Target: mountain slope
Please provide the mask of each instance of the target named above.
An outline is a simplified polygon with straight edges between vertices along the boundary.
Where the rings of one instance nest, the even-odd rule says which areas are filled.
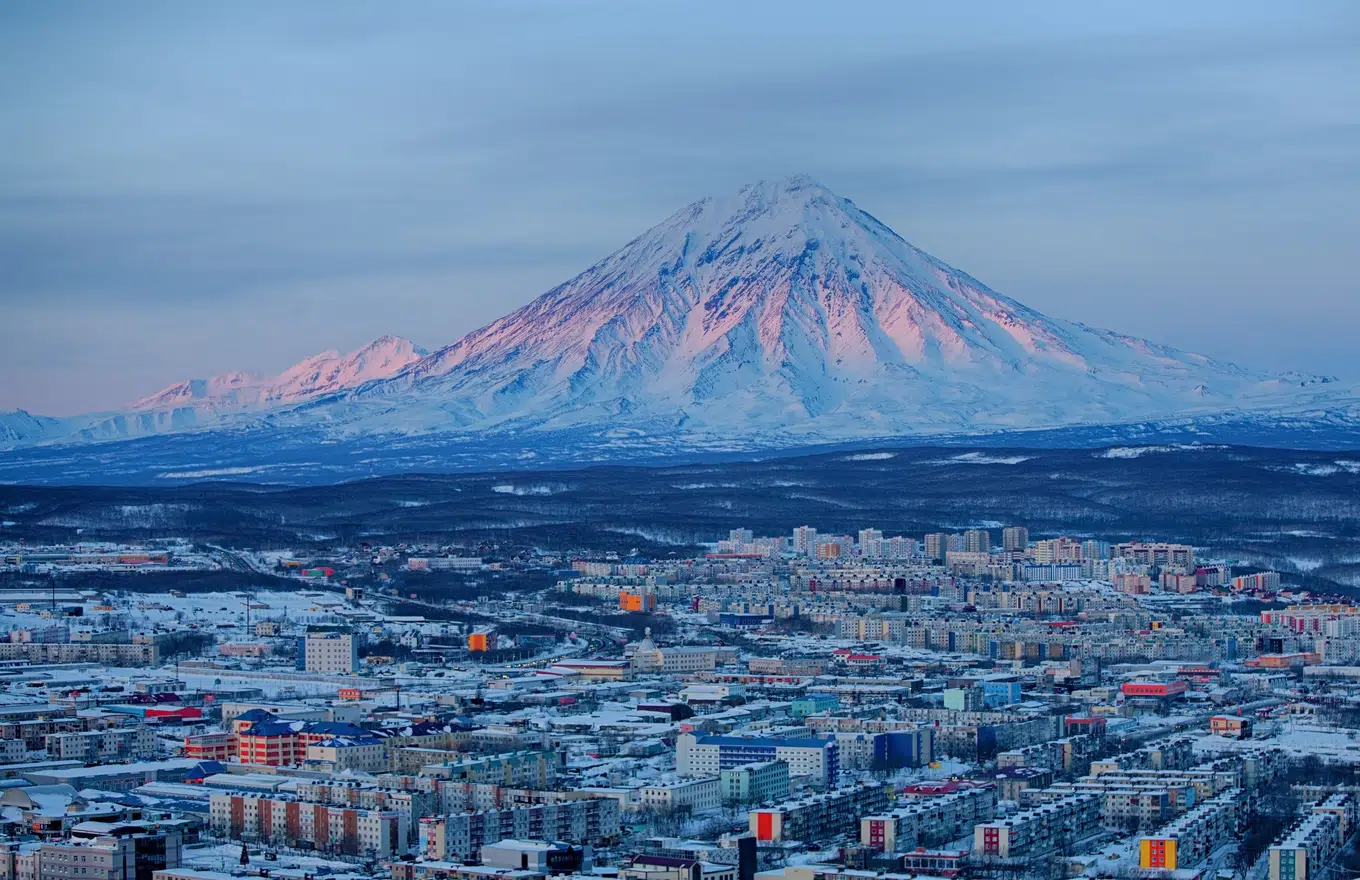
[[[119,440],[161,434],[215,432],[251,451],[259,434],[270,451],[337,441],[370,441],[388,455],[409,437],[461,445],[500,444],[528,455],[588,455],[603,460],[639,450],[760,449],[894,437],[979,434],[1076,426],[1138,425],[1205,418],[1223,426],[1240,415],[1260,413],[1298,425],[1300,413],[1341,411],[1336,424],[1353,425],[1356,394],[1320,377],[1263,374],[1117,333],[1045,316],[915,248],[875,218],[806,177],[797,176],[691,204],[577,276],[482,329],[428,355],[405,340],[385,337],[351,355],[323,352],[272,378],[241,373],[177,383],[116,413],[56,421],[20,413],[0,415],[0,443],[9,446]],[[442,452],[419,460],[439,468]]]
[[[361,434],[392,424],[407,432],[504,427],[549,429],[627,427],[747,436],[763,432],[823,439],[1114,422],[1156,415],[1225,409],[1243,399],[1265,401],[1289,393],[1296,384],[1138,339],[1046,317],[909,245],[876,219],[804,176],[746,187],[734,196],[693,203],[575,278],[512,313],[380,381],[331,398],[332,416]]]

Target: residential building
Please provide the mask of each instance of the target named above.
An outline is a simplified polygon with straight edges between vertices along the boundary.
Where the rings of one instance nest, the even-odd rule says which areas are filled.
[[[677,772],[683,776],[716,776],[723,770],[757,762],[776,760],[786,762],[791,777],[802,777],[815,787],[825,788],[834,786],[840,774],[838,747],[834,741],[815,739],[789,739],[728,736],[696,736],[692,734],[681,734],[677,739]]]
[[[643,786],[639,793],[640,803],[644,809],[665,813],[679,811],[696,813],[716,809],[722,805],[722,794],[719,777],[705,777],[694,779],[685,779],[673,782]]]
[[[1341,822],[1335,812],[1309,812],[1268,849],[1268,880],[1314,880],[1328,876],[1333,866],[1333,862],[1344,841]]]
[[[86,763],[106,763],[124,761],[137,761],[154,757],[156,753],[156,738],[151,728],[143,725],[102,730],[55,733],[47,735],[44,746],[50,760],[76,760]]]
[[[967,835],[976,824],[990,820],[995,816],[997,789],[989,784],[963,788],[957,787],[939,794],[907,798],[901,806],[889,812],[863,816],[859,822],[860,844],[888,853],[904,852],[921,847],[948,843]]]
[[[973,853],[981,857],[1007,858],[1043,854],[1070,847],[1099,830],[1101,800],[1093,794],[1078,793],[1023,810],[1006,818],[977,824],[974,828]]]
[[[283,796],[224,792],[210,795],[209,825],[216,834],[233,839],[294,846],[305,845],[322,851],[385,858],[399,856],[407,852],[410,817],[394,811],[372,810],[301,801]]]
[[[1208,800],[1164,826],[1155,833],[1141,838],[1139,842],[1139,867],[1172,870],[1197,867],[1219,844],[1237,835],[1242,793],[1241,789],[1231,789]]]
[[[788,765],[784,761],[772,760],[745,764],[720,771],[720,785],[723,803],[736,805],[757,804],[785,800],[790,792],[790,778]]]
[[[359,665],[357,640],[353,634],[331,633],[310,633],[299,641],[298,647],[302,666],[307,672],[324,674],[345,675],[355,672]]]
[[[14,849],[0,853],[0,880],[149,880],[155,871],[175,868],[180,864],[182,841],[180,823],[120,822],[86,821],[74,827],[69,838],[60,842],[47,842],[30,849]]]
[[[509,839],[560,841],[575,844],[608,845],[619,836],[619,802],[611,798],[588,798],[563,802],[477,811],[438,817],[425,817],[420,820],[421,849],[425,858],[439,861],[468,858],[477,854],[483,846]]]
[[[882,812],[887,806],[891,786],[874,784],[862,784],[782,803],[773,807],[752,810],[749,814],[750,831],[758,841],[776,843],[791,840],[810,842],[822,841],[844,834],[853,834],[857,829],[860,816]]]

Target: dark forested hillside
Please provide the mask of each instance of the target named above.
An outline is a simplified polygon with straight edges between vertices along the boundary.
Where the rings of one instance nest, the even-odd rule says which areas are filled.
[[[1210,446],[1148,446],[1097,450],[913,448],[833,453],[755,461],[653,468],[609,467],[515,473],[393,476],[327,486],[291,487],[212,483],[160,488],[0,486],[0,540],[59,541],[100,538],[141,539],[174,536],[257,547],[427,540],[564,550],[637,548],[650,553],[683,552],[740,524],[770,535],[806,523],[828,532],[875,526],[891,534],[1021,523],[1037,535],[1066,533],[1115,540],[1132,537],[1186,541],[1236,559],[1339,583],[1360,584],[1360,454]]]

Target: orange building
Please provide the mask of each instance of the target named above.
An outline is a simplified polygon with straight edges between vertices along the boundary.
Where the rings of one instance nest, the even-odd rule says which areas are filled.
[[[1316,652],[1303,652],[1287,654],[1265,654],[1243,661],[1246,666],[1250,667],[1274,669],[1282,669],[1302,666],[1317,665],[1321,663],[1321,655]]]
[[[1125,696],[1134,697],[1142,697],[1165,698],[1185,693],[1188,689],[1187,682],[1176,680],[1167,682],[1126,682],[1121,687],[1121,691]]]
[[[656,598],[654,594],[649,592],[640,592],[634,593],[621,590],[619,594],[619,608],[624,611],[647,612],[655,611],[656,605]]]
[[[1216,735],[1231,738],[1243,739],[1251,737],[1252,729],[1251,720],[1238,716],[1225,716],[1214,716],[1210,718],[1210,732]]]
[[[485,652],[489,650],[489,641],[491,634],[489,631],[476,631],[468,635],[468,652]]]
[[[1156,869],[1175,870],[1177,866],[1177,856],[1178,840],[1174,838],[1143,838],[1140,842],[1140,860],[1139,867],[1145,869]]]

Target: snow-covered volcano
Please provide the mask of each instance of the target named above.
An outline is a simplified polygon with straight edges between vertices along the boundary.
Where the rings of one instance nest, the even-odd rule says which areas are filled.
[[[867,438],[1112,424],[1204,414],[1313,407],[1336,396],[1327,379],[1262,374],[1135,338],[1046,317],[913,247],[875,218],[807,177],[797,176],[691,204],[584,272],[496,322],[428,355],[403,340],[385,338],[350,356],[320,355],[270,380],[240,374],[177,384],[118,413],[70,420],[39,419],[24,413],[0,416],[0,443],[93,441],[219,427],[268,429],[286,443],[290,429],[299,441],[400,435],[511,436],[530,448],[535,433],[592,438],[607,447],[610,436],[764,447]]]
[[[505,426],[550,428],[628,426],[736,435],[777,432],[824,439],[1098,423],[1224,407],[1243,395],[1265,395],[1298,385],[1146,341],[1044,316],[913,247],[872,216],[807,177],[749,185],[731,197],[706,199],[688,206],[576,277],[503,318],[410,365],[388,380],[363,386],[345,396],[342,419],[366,426],[371,417],[414,431]]]

